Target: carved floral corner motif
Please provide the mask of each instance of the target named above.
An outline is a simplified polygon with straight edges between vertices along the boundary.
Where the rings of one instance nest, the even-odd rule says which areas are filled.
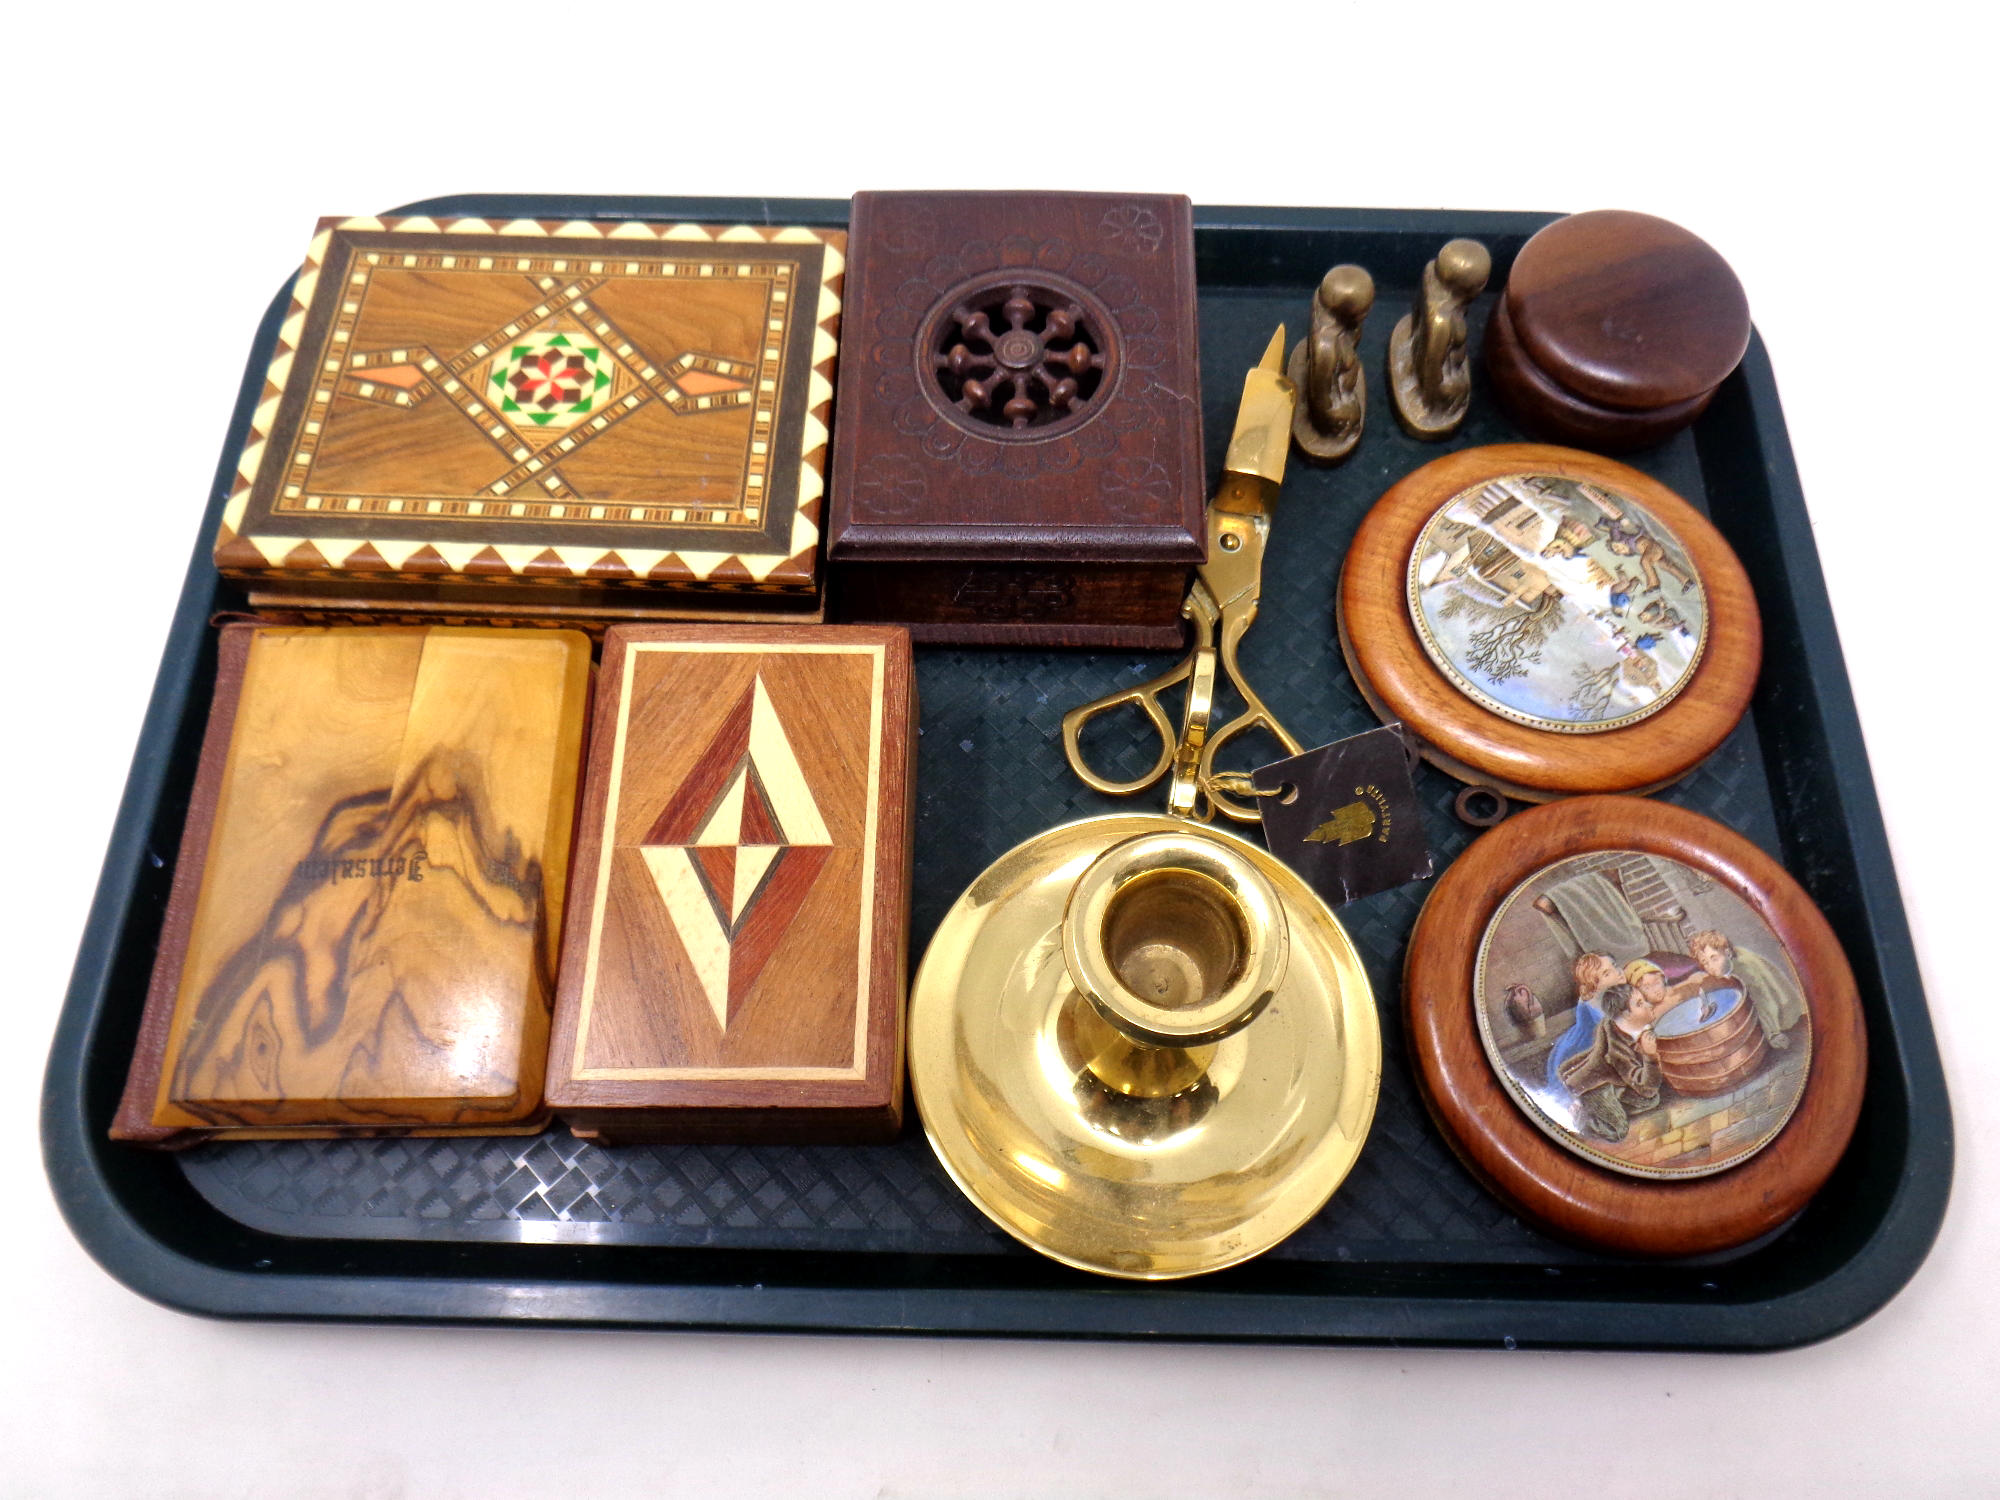
[[[1120,248],[1150,255],[1157,252],[1164,240],[1164,228],[1157,213],[1146,207],[1128,204],[1113,207],[1106,212],[1100,223],[1100,230],[1107,241]]]
[[[877,455],[861,468],[855,479],[854,512],[864,518],[904,518],[914,513],[921,507],[926,491],[926,469],[907,454],[886,453]]]
[[[1121,454],[1105,469],[1100,485],[1100,495],[1108,509],[1114,514],[1124,517],[1136,517],[1150,514],[1173,497],[1174,485],[1170,471],[1156,458],[1157,448],[1154,444],[1145,454]]]

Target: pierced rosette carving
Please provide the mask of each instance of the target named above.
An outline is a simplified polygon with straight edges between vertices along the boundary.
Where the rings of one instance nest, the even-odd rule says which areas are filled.
[[[922,344],[928,360],[930,381],[955,422],[1000,430],[998,435],[1042,437],[1080,423],[1109,391],[1116,356],[1108,337],[1109,319],[1086,292],[1040,279],[997,277],[978,281],[942,301],[928,318]]]
[[[1158,414],[1147,405],[1158,372],[1172,363],[1173,352],[1137,282],[1101,254],[1080,251],[1065,238],[1012,236],[997,242],[973,240],[949,252],[903,262],[904,276],[875,314],[872,394],[886,406],[894,431],[915,441],[925,458],[950,462],[968,476],[991,474],[1020,479],[1074,471],[1082,464],[1136,449],[1141,433]],[[1003,367],[994,344],[1019,330],[1037,337],[1042,355],[1011,367],[1022,374],[1025,391],[993,378]],[[1018,330],[1005,306],[1019,289],[1035,307]],[[1019,399],[1030,403],[1026,426],[1017,426],[1006,406]],[[1090,353],[1090,367],[1072,372],[1067,366],[1079,344]],[[980,386],[969,400],[987,399],[979,413],[964,404],[968,380]],[[985,323],[970,330],[957,317],[962,307],[969,319],[984,311]],[[967,352],[952,369],[953,351],[962,344]],[[1075,391],[1057,390],[1065,378],[1075,382]]]

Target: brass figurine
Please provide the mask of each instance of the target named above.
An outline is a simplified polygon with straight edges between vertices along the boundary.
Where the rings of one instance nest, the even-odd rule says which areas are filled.
[[[1360,265],[1337,265],[1325,274],[1315,296],[1306,337],[1292,349],[1286,372],[1303,397],[1294,412],[1292,432],[1300,451],[1310,459],[1331,465],[1347,458],[1358,442],[1365,422],[1366,390],[1358,345],[1362,324],[1375,299],[1373,278]]]
[[[1474,239],[1454,239],[1443,246],[1434,260],[1426,266],[1413,311],[1398,321],[1389,343],[1389,387],[1400,425],[1412,436],[1427,441],[1441,440],[1457,430],[1468,410],[1471,379],[1466,347],[1468,330],[1464,309],[1484,289],[1492,268],[1488,250]]]

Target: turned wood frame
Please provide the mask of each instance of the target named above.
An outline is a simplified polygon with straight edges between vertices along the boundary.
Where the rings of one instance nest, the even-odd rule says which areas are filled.
[[[1642,1255],[1685,1256],[1731,1248],[1777,1228],[1799,1211],[1837,1165],[1856,1126],[1867,1065],[1867,1044],[1856,983],[1836,937],[1816,906],[1776,862],[1739,834],[1685,809],[1635,798],[1597,795],[1525,811],[1475,842],[1437,881],[1412,934],[1405,961],[1404,1000],[1410,1050],[1421,1092],[1446,1140],[1472,1173],[1531,1222],[1553,1234],[1608,1250]],[[1478,1030],[1474,978],[1480,944],[1499,905],[1531,875],[1558,861],[1601,850],[1662,855],[1707,875],[1739,897],[1766,923],[1792,958],[1808,1005],[1813,1051],[1804,1093],[1784,1129],[1750,1159],[1715,1175],[1680,1181],[1628,1177],[1592,1163],[1557,1144],[1526,1116],[1495,1073]]]
[[[1716,749],[1747,710],[1761,661],[1762,623],[1747,573],[1713,524],[1666,486],[1626,465],[1581,451],[1540,444],[1504,444],[1467,449],[1435,460],[1392,486],[1364,518],[1345,559],[1338,590],[1337,619],[1342,649],[1360,692],[1381,719],[1406,724],[1422,742],[1425,758],[1449,775],[1533,803],[1579,793],[1650,793],[1679,779]],[[1700,578],[1708,612],[1704,649],[1689,678],[1667,705],[1633,724],[1594,732],[1557,732],[1514,722],[1476,703],[1444,675],[1429,657],[1410,614],[1406,587],[1411,554],[1428,521],[1454,496],[1483,481],[1520,473],[1538,473],[1605,486],[1637,500],[1679,539]]]

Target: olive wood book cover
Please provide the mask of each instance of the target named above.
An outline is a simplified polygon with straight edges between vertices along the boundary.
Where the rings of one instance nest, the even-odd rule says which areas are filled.
[[[576,876],[550,1052],[548,1101],[579,1133],[613,1139],[857,1140],[889,1137],[901,1123],[915,701],[908,634],[892,627],[644,627],[609,629],[577,845]]]
[[[578,632],[438,628],[292,629],[231,625],[221,635],[217,690],[135,1059],[112,1135],[153,1144],[182,1144],[205,1136],[489,1132],[538,1126],[551,994],[590,687],[590,643]]]
[[[214,546],[216,565],[233,576],[387,587],[402,582],[621,589],[814,591],[822,484],[839,318],[845,234],[803,227],[418,217],[323,219],[300,270]]]

